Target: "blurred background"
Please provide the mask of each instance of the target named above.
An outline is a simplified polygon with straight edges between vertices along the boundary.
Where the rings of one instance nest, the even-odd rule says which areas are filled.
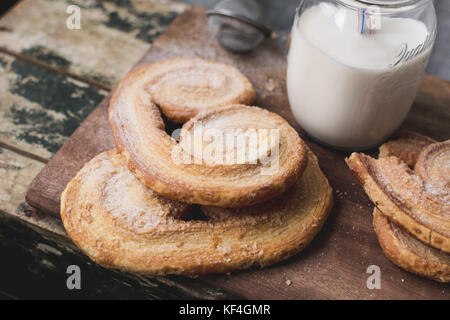
[[[437,37],[433,53],[430,60],[427,70],[428,73],[450,81],[450,0],[434,0],[437,14],[438,28]],[[300,0],[257,0],[263,9],[268,23],[278,35],[277,42],[282,43],[286,39],[289,34],[296,8]],[[183,2],[198,6],[212,8],[220,0],[179,0],[179,2]],[[9,8],[15,4],[19,0],[0,0],[0,16]]]

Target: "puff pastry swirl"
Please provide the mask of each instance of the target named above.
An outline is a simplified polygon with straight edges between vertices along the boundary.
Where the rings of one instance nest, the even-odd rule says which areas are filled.
[[[397,265],[406,270],[429,278],[441,282],[450,282],[450,256],[449,254],[425,244],[409,234],[401,228],[390,221],[376,206],[373,213],[373,224],[379,242],[384,252],[389,259]],[[395,156],[405,162],[409,167],[413,168],[416,164],[420,154],[422,158],[430,152],[420,152],[437,141],[414,132],[404,132],[399,139],[385,143],[380,148],[379,158],[391,156]],[[432,147],[431,150],[436,150],[436,147]]]
[[[433,143],[438,142],[433,139],[415,132],[409,131],[403,131],[398,139],[389,141],[383,144],[379,148],[379,158],[391,156],[395,156],[399,158],[407,164],[411,168],[413,168],[417,161],[420,151],[425,147]]]
[[[213,108],[235,104],[251,105],[255,98],[255,91],[249,80],[234,67],[218,62],[194,58],[178,57],[153,63],[145,66],[146,82],[144,89],[150,93],[153,102],[159,107],[169,120],[184,123],[202,111]]]
[[[165,132],[164,123],[157,107],[152,101],[152,96],[145,89],[154,78],[150,67],[146,66],[134,71],[121,81],[112,98],[109,109],[109,119],[117,149],[125,158],[128,166],[140,181],[159,194],[171,199],[192,203],[225,207],[240,207],[259,203],[281,194],[294,184],[304,171],[308,160],[306,147],[296,131],[281,117],[264,109],[242,105],[233,105],[204,111],[184,124],[181,130],[181,139],[179,143]],[[213,152],[217,157],[209,162],[202,152],[210,149],[217,150],[220,143],[211,143],[211,137],[204,134],[197,135],[194,130],[197,123],[206,131],[210,129],[219,137],[217,141],[229,141],[225,136],[230,132],[242,137],[256,133],[256,139],[251,148],[244,147],[245,152],[241,152],[237,142],[228,144],[221,151]],[[232,156],[245,155],[245,161],[219,161],[227,158],[229,144]],[[200,156],[192,146],[192,140],[194,145],[209,146],[214,148],[201,148]],[[185,142],[191,137],[191,145]]]
[[[450,163],[450,141],[432,144],[422,150],[418,156],[415,166],[416,170],[412,171],[400,158],[393,156],[374,159],[369,156],[354,152],[347,161],[350,168],[356,175],[368,195],[379,210],[393,222],[421,241],[445,252],[450,254],[450,203],[444,195],[448,195],[448,167]]]
[[[379,242],[386,256],[397,265],[406,270],[441,282],[450,282],[450,255],[439,250],[426,245],[409,234],[394,224],[375,207],[374,212],[373,224]]]
[[[122,157],[113,150],[98,155],[84,166],[63,192],[61,202],[61,216],[66,230],[75,243],[94,261],[104,266],[155,275],[219,273],[256,266],[265,266],[292,256],[308,244],[324,223],[332,205],[332,190],[327,180],[321,171],[314,155],[310,154],[310,160],[304,174],[290,190],[278,199],[252,209],[243,209],[239,214],[231,212],[205,208],[206,220],[183,220],[191,207],[186,204],[162,198],[139,182],[128,169]]]

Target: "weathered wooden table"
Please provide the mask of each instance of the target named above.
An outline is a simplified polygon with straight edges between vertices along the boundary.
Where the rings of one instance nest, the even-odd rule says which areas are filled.
[[[107,270],[95,265],[79,252],[68,239],[59,219],[47,217],[27,207],[23,199],[29,183],[81,122],[149,48],[152,42],[178,14],[186,8],[186,4],[151,1],[31,0],[23,0],[0,18],[0,177],[2,181],[0,188],[0,271],[0,297],[21,298],[37,297],[42,298],[103,297],[120,298],[222,298],[227,296],[219,290],[200,284],[195,280],[173,277],[144,277]],[[83,273],[82,291],[69,291],[66,286],[66,267],[73,264],[79,265]],[[66,28],[67,7],[74,4],[81,8],[81,30]]]
[[[24,203],[24,196],[28,185],[82,121],[150,47],[152,42],[174,18],[188,7],[184,4],[135,0],[124,1],[60,0],[23,0],[0,19],[0,174],[3,181],[0,191],[0,256],[4,259],[0,265],[0,298],[26,298],[30,297],[51,298],[101,297],[124,298],[232,298],[232,295],[196,279],[180,277],[147,277],[104,269],[89,261],[68,239],[59,219],[41,214]],[[80,266],[83,274],[82,290],[69,291],[66,286],[66,267],[74,264]],[[82,8],[82,24],[80,30],[71,30],[66,27],[67,14],[66,9],[73,3]]]

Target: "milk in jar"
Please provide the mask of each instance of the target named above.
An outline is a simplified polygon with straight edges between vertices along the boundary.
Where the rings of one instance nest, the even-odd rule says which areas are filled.
[[[389,14],[400,8],[388,10],[388,14],[383,14],[383,8],[379,9],[375,28],[370,29],[361,20],[370,21],[362,6],[350,7],[338,4],[358,2],[351,0],[340,1],[316,1],[297,16],[291,34],[291,40],[288,57],[287,82],[288,95],[291,108],[296,119],[303,129],[313,137],[327,145],[349,150],[370,148],[384,141],[400,126],[408,113],[414,100],[428,61],[434,39],[434,24],[428,20],[431,27],[419,19],[412,17]],[[433,8],[431,18],[435,17]]]

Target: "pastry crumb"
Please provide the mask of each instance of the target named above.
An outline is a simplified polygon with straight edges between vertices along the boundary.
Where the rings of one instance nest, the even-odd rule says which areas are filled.
[[[275,89],[276,85],[273,79],[269,78],[269,79],[266,84],[266,89],[269,91],[273,91]]]

